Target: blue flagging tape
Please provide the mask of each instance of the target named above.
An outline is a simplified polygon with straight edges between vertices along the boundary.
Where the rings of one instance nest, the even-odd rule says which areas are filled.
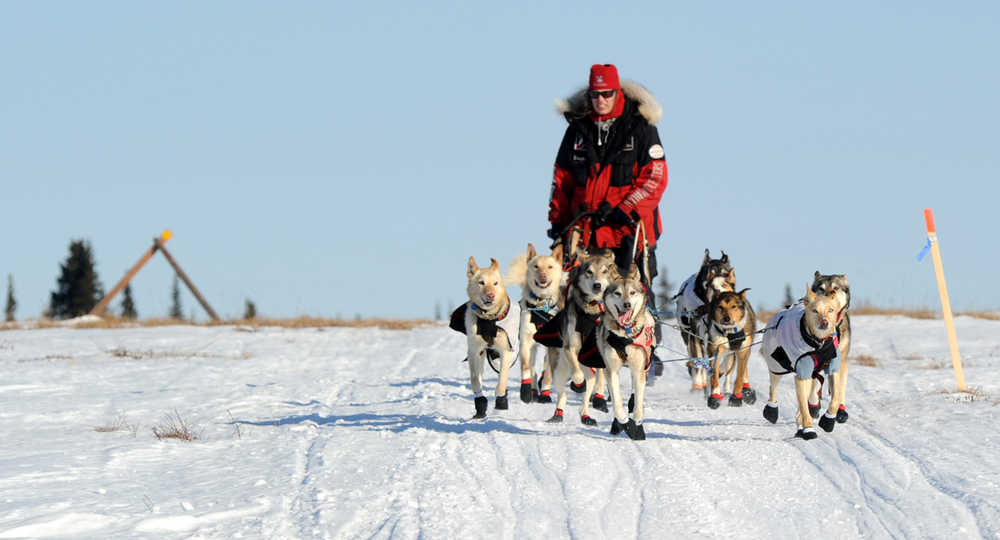
[[[917,262],[921,262],[931,248],[931,240],[928,238],[927,242],[916,257]]]

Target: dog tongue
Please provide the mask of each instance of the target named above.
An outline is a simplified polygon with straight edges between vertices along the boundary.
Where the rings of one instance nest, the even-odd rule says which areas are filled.
[[[620,313],[617,318],[618,322],[620,326],[627,326],[631,318],[632,314],[632,310],[628,310],[628,311]]]

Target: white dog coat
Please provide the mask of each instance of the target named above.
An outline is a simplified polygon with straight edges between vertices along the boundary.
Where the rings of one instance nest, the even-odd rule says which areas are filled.
[[[784,374],[795,372],[798,378],[812,378],[822,370],[828,374],[837,371],[840,365],[840,359],[838,351],[838,337],[836,333],[829,338],[821,342],[809,335],[805,328],[805,304],[798,303],[775,314],[767,326],[763,338],[762,351],[771,373]]]

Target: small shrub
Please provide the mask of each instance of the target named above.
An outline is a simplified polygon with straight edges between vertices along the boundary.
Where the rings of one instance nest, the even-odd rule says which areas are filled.
[[[852,359],[855,364],[863,366],[872,367],[881,367],[874,356],[867,354],[861,354]]]
[[[101,433],[124,431],[128,432],[134,437],[136,436],[138,429],[138,424],[134,424],[130,423],[124,414],[120,414],[114,421],[107,425],[94,427],[94,431]]]
[[[196,432],[191,425],[182,418],[178,411],[175,410],[172,414],[168,413],[161,421],[160,424],[153,426],[152,431],[154,435],[157,439],[176,439],[183,440],[188,442],[200,439],[200,434]]]

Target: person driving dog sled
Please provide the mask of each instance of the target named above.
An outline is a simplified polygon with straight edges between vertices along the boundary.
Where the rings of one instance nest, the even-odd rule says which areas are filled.
[[[658,274],[654,248],[662,229],[658,205],[668,181],[665,154],[655,126],[662,115],[662,107],[645,88],[634,82],[620,83],[616,66],[612,64],[594,64],[590,70],[588,87],[559,103],[559,109],[568,123],[556,157],[548,217],[551,227],[546,234],[558,243],[572,221],[582,214],[594,213],[575,222],[582,228],[581,243],[585,248],[610,248],[615,254],[615,261],[625,276],[632,261],[632,250],[636,232],[635,222],[641,222],[648,244],[648,276],[643,265],[639,265],[644,284],[651,290],[648,296],[651,308],[655,310],[655,297],[651,289],[652,278]],[[662,371],[662,365],[654,352],[655,372]],[[660,342],[660,328],[656,325],[657,342]]]

